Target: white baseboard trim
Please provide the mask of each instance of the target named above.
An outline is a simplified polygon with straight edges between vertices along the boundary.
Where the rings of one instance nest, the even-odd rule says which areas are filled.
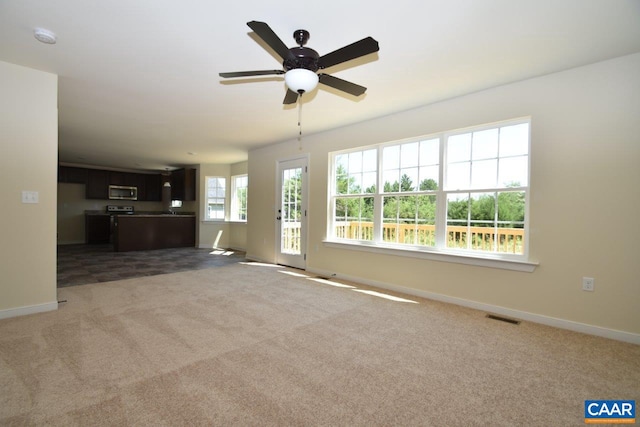
[[[331,276],[335,273],[317,269],[307,269],[308,272],[322,276],[345,280],[385,289],[419,297],[457,305],[531,322],[587,334],[640,345],[640,334],[606,328],[582,323],[503,307],[479,302],[401,286],[347,275],[339,275]]]
[[[20,316],[38,313],[56,310],[58,309],[58,302],[53,302],[40,304],[15,308],[0,310],[0,319],[2,319]]]

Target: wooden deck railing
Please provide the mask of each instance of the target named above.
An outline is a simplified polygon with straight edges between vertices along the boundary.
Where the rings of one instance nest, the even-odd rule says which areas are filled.
[[[497,252],[522,254],[524,250],[524,230],[520,228],[505,228],[479,227],[447,226],[447,247],[454,248],[493,251],[495,244]],[[435,225],[396,224],[384,223],[382,234],[383,241],[405,244],[435,246]],[[373,240],[373,222],[343,222],[336,223],[335,236],[339,238],[359,240]]]
[[[447,248],[469,249],[487,251],[494,251],[494,245],[496,252],[520,254],[524,253],[524,228],[503,228],[452,226],[447,226]],[[396,224],[386,223],[383,226],[383,241],[403,244],[435,246],[435,225]],[[344,239],[363,240],[373,240],[373,222],[336,222],[335,237]],[[286,253],[299,254],[301,250],[300,245],[300,222],[290,222],[284,224],[282,239],[282,251]]]

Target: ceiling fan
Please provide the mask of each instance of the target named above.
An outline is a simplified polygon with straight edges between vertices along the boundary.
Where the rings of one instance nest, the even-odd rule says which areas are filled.
[[[293,36],[298,45],[289,49],[266,23],[257,21],[251,21],[246,24],[269,46],[283,59],[283,69],[219,73],[220,77],[227,78],[284,74],[287,91],[283,104],[293,104],[297,102],[299,96],[314,89],[318,82],[355,96],[363,95],[367,88],[350,82],[318,71],[335,65],[379,51],[378,42],[371,37],[367,37],[361,40],[321,56],[314,50],[304,46],[309,38],[309,32],[305,30],[296,30]]]

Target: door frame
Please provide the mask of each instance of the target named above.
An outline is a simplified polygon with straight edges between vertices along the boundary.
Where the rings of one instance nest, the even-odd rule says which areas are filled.
[[[308,183],[310,157],[309,153],[302,154],[283,158],[276,160],[276,175],[275,186],[276,186],[274,211],[275,243],[275,263],[305,270],[306,268],[306,258],[308,246],[307,240],[308,234],[308,193],[309,181]],[[301,220],[301,252],[300,256],[283,254],[281,251],[281,227],[282,221],[277,219],[280,215],[279,211],[282,203],[282,177],[283,165],[287,162],[301,161],[303,170],[302,181],[302,201],[301,208],[303,212]]]

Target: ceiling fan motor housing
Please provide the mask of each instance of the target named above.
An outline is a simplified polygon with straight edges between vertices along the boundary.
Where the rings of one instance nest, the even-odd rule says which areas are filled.
[[[310,48],[300,46],[291,48],[289,50],[294,56],[295,60],[288,59],[284,59],[283,66],[286,71],[293,69],[302,68],[316,72],[319,68],[318,59],[319,61],[319,54],[314,50]]]

